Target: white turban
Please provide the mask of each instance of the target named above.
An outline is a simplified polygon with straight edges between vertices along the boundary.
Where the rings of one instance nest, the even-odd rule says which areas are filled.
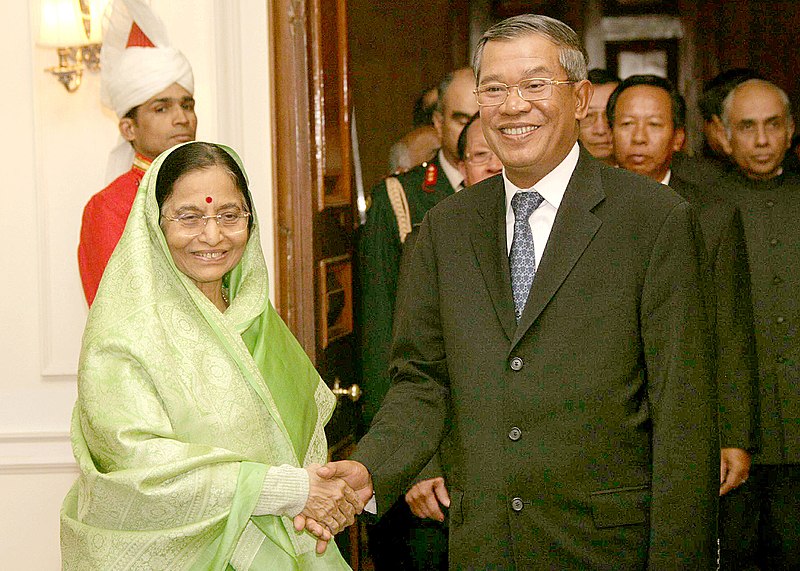
[[[170,45],[164,24],[141,0],[114,0],[105,15],[104,23],[103,44],[101,52],[101,102],[109,107],[121,118],[135,107],[142,104],[175,83],[194,94],[194,80],[191,67],[186,57]],[[134,154],[131,144],[120,137],[118,144],[110,153],[106,175],[107,183],[130,169]],[[154,47],[127,46],[134,23]]]

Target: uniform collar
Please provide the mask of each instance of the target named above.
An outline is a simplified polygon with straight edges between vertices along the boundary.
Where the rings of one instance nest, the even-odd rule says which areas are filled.
[[[132,169],[138,172],[138,174],[143,175],[150,166],[152,162],[151,160],[141,154],[137,152],[134,157]]]

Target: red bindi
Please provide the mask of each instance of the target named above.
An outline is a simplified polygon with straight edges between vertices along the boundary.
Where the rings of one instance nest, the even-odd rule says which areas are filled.
[[[205,200],[206,200],[207,203],[211,203],[212,201],[212,197],[208,196],[207,196]]]

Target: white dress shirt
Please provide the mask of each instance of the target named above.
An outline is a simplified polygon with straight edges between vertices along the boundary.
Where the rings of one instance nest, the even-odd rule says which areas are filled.
[[[556,217],[557,212],[570,179],[576,167],[579,157],[579,147],[577,142],[562,162],[531,188],[521,189],[509,181],[504,168],[503,175],[506,203],[506,222],[507,248],[509,255],[514,235],[515,216],[511,203],[513,197],[517,192],[536,191],[545,199],[531,215],[529,219],[533,236],[536,266],[538,268]]]
[[[660,182],[664,185],[669,185],[671,178],[671,169],[669,169],[664,177]]]
[[[438,158],[444,172],[452,188],[457,192],[462,188],[462,184],[464,184],[464,176],[458,168],[447,161],[442,150],[439,150],[438,154]]]

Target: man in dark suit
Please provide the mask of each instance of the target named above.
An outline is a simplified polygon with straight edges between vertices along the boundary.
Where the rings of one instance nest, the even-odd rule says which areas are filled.
[[[623,170],[605,166],[578,149],[579,120],[585,116],[593,87],[586,79],[585,56],[576,34],[559,20],[527,14],[506,20],[487,30],[476,49],[477,94],[485,137],[505,167],[503,172],[449,198],[430,210],[421,226],[409,273],[400,286],[392,353],[393,386],[352,460],[328,464],[319,473],[344,477],[365,499],[372,494],[381,514],[439,447],[450,494],[450,564],[452,569],[710,569],[715,555],[715,510],[719,471],[715,392],[711,375],[711,352],[700,263],[704,245],[690,205],[667,188]]]
[[[800,564],[800,369],[797,364],[800,357],[800,224],[800,175],[783,171],[782,163],[791,142],[794,126],[789,100],[785,92],[770,82],[752,78],[736,86],[724,100],[722,119],[726,134],[725,149],[735,163],[737,169],[719,180],[725,199],[738,206],[742,217],[749,261],[758,371],[758,417],[757,448],[747,483],[730,493],[720,507],[721,565],[724,570],[779,569],[797,569]]]
[[[610,96],[606,111],[611,125],[615,160],[620,167],[643,175],[669,186],[694,205],[701,223],[708,256],[708,269],[713,285],[709,304],[713,309],[716,357],[716,376],[720,409],[721,469],[720,496],[747,482],[751,459],[750,452],[754,446],[753,433],[755,429],[755,373],[751,307],[741,301],[749,299],[749,280],[746,249],[740,215],[736,207],[717,198],[708,190],[703,191],[697,186],[679,177],[671,169],[673,154],[682,149],[684,143],[686,109],[684,99],[668,79],[652,75],[634,75],[625,79]]]

